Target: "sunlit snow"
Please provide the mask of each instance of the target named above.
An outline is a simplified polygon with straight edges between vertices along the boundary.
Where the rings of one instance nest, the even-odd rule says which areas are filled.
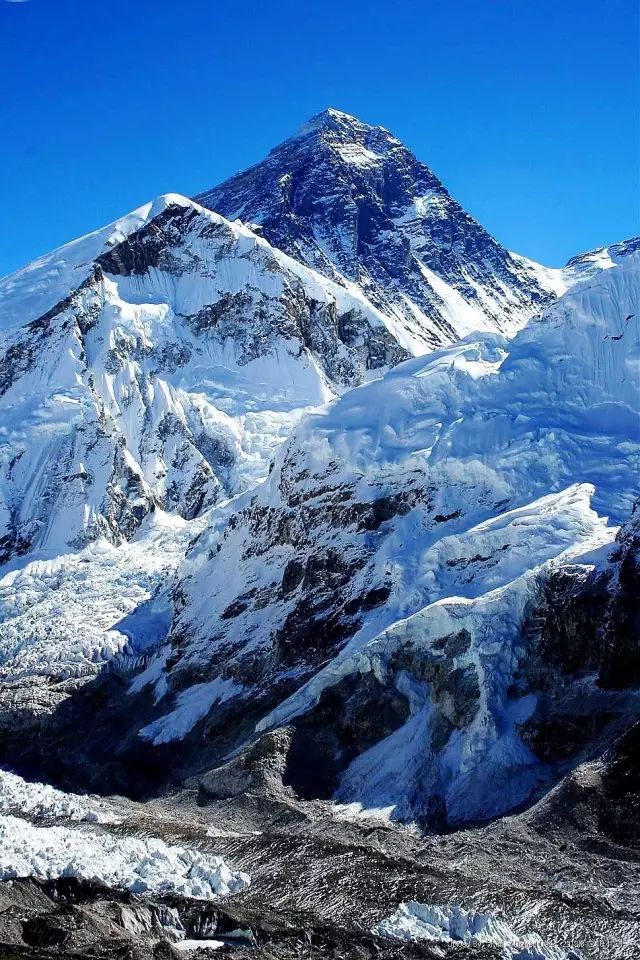
[[[85,829],[60,826],[34,826],[25,820],[12,816],[1,816],[0,821],[0,879],[5,880],[21,877],[33,877],[43,880],[70,877],[99,882],[107,886],[142,893],[174,894],[206,900],[242,891],[250,884],[248,874],[230,869],[222,857],[209,855],[175,845],[168,845],[162,839],[118,836],[105,832],[91,832]]]
[[[569,960],[569,953],[557,946],[545,945],[541,937],[534,933],[517,934],[507,922],[491,911],[483,912],[467,910],[457,906],[443,907],[411,901],[399,906],[395,913],[377,925],[374,932],[381,936],[396,939],[475,945],[492,944],[502,947],[502,960]],[[572,951],[570,960],[579,960],[579,955]]]

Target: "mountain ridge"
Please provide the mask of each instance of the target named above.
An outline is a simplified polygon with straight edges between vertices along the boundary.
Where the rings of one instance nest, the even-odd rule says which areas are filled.
[[[401,317],[422,349],[449,342],[473,329],[512,330],[526,320],[535,307],[563,288],[561,272],[539,267],[525,258],[509,254],[455,202],[439,179],[384,127],[372,127],[343,112],[331,108],[315,116],[294,135],[269,152],[265,160],[230,178],[218,187],[198,194],[196,199],[232,219],[239,218],[259,226],[271,243],[341,283],[357,283],[380,310]]]

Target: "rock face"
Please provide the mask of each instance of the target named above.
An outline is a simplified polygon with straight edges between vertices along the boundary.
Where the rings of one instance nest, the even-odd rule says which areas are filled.
[[[450,342],[475,329],[512,332],[564,285],[559,271],[548,271],[504,250],[449,194],[439,179],[390,133],[381,127],[373,127],[331,108],[310,120],[298,134],[273,150],[264,161],[198,197],[198,202],[228,217],[256,225],[272,245],[350,288],[355,283],[378,308],[398,323],[398,340],[413,353]]]

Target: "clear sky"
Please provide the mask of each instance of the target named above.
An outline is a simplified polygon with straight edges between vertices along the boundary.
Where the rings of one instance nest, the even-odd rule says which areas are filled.
[[[0,276],[22,265],[33,257],[115,218],[162,192],[197,193],[256,161],[318,111],[333,106],[389,128],[438,174],[453,195],[507,247],[554,266],[578,252],[639,233],[638,0],[235,0],[0,0]]]

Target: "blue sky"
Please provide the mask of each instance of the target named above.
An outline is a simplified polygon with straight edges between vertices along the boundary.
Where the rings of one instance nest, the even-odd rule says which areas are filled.
[[[555,266],[577,252],[638,233],[638,17],[636,0],[368,0],[271,0],[108,0],[0,0],[0,181],[1,187],[0,276],[39,254],[111,220],[162,192],[196,193],[251,164],[325,106],[333,106],[389,128],[440,176],[453,195],[507,247]]]

